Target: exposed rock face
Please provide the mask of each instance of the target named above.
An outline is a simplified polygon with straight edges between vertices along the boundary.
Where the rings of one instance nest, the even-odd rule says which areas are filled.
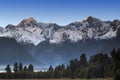
[[[80,41],[80,40],[95,39],[110,39],[115,37],[119,34],[120,22],[119,20],[115,20],[111,22],[109,21],[103,21],[97,18],[95,18],[91,16],[90,16],[86,18],[81,22],[74,22],[69,24],[65,26],[60,26],[54,23],[47,23],[37,22],[35,19],[31,18],[25,19],[20,22],[17,26],[11,25],[12,24],[7,25],[5,29],[1,28],[0,31],[0,37],[4,37],[13,38],[18,42],[28,43],[32,44],[37,45],[42,42],[48,40],[49,40],[50,43],[59,43],[64,41],[69,40],[73,42]]]
[[[75,58],[79,58],[80,54],[82,53],[86,53],[86,56],[89,57],[94,54],[101,52],[105,52],[108,53],[114,48],[119,48],[120,46],[120,22],[119,20],[109,21],[103,21],[97,18],[95,18],[91,16],[89,16],[81,22],[73,22],[65,26],[60,26],[55,23],[47,23],[37,22],[35,19],[31,18],[26,19],[22,20],[19,24],[15,26],[10,24],[11,25],[7,25],[6,28],[0,27],[0,65],[5,65],[9,63],[13,65],[14,62],[21,62],[26,64],[30,64],[31,63],[37,65],[38,65],[39,69],[42,64],[44,69],[45,67],[46,66],[53,65],[53,66],[66,63],[67,64],[69,60]]]

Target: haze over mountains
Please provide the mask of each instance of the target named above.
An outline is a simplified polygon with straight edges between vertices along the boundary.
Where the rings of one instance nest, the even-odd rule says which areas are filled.
[[[35,19],[31,18],[25,19],[21,21],[18,25],[14,25],[10,24],[5,27],[6,28],[0,27],[0,65],[5,65],[9,63],[12,64],[17,61],[18,62],[22,62],[26,64],[32,63],[33,64],[43,66],[47,66],[52,65],[56,66],[56,65],[64,63],[68,63],[69,60],[73,58],[77,58],[79,57],[81,53],[86,53],[89,58],[90,56],[90,55],[101,52],[105,52],[109,53],[114,47],[116,48],[120,47],[120,22],[119,20],[109,21],[103,21],[97,18],[90,16],[86,18],[81,22],[73,22],[65,26],[60,26],[55,23],[47,23],[37,22]]]

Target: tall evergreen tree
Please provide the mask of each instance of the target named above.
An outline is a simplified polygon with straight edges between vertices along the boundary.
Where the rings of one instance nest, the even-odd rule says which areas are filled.
[[[72,72],[70,66],[68,65],[65,70],[65,77],[67,78],[71,78],[72,76]]]
[[[53,71],[53,68],[51,64],[48,70],[49,71]]]
[[[23,65],[20,61],[19,66],[19,71],[22,72],[23,70]]]
[[[53,78],[54,76],[54,70],[51,64],[47,72],[48,74],[48,78]]]
[[[24,65],[23,71],[26,72],[28,70],[26,65],[25,67]]]
[[[14,72],[18,72],[18,63],[16,61],[14,64],[13,70]]]
[[[77,58],[73,60],[70,60],[70,67],[71,71],[72,75],[71,73],[71,78],[74,78],[75,77],[77,73],[76,72],[79,66],[79,62]]]
[[[29,64],[28,69],[28,71],[33,72],[34,70],[34,68],[32,64]]]
[[[120,48],[117,50],[115,50],[115,47],[111,53],[112,61],[112,72],[114,80],[120,80]]]
[[[75,77],[81,77],[84,78],[87,72],[86,73],[87,60],[86,53],[85,55],[84,53],[80,55],[80,56],[79,66],[78,64],[79,67],[78,66],[75,72],[75,76],[76,75]]]
[[[12,72],[9,64],[8,64],[5,69],[7,73],[11,73]]]
[[[81,54],[80,59],[80,65],[86,65],[87,63],[87,61],[86,54],[82,53],[84,54]]]

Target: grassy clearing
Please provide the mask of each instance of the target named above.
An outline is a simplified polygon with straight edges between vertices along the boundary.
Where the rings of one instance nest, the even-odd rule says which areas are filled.
[[[95,79],[72,79],[75,80],[113,80],[110,78],[97,78]]]
[[[110,78],[99,78],[97,79],[0,79],[1,80],[113,80]]]

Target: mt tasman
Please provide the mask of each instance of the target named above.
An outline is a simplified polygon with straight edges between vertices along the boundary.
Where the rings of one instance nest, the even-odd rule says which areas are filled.
[[[68,63],[68,61],[72,58],[78,58],[81,53],[86,53],[89,58],[90,56],[90,55],[101,52],[104,52],[109,53],[113,48],[117,48],[120,47],[120,22],[119,20],[107,21],[103,21],[97,18],[90,16],[86,18],[81,22],[74,22],[69,24],[65,26],[60,26],[55,23],[47,23],[37,22],[35,19],[31,18],[26,19],[22,20],[19,24],[15,26],[10,24],[5,27],[6,28],[0,27],[0,65],[5,65],[3,64],[9,63],[13,64],[16,61],[22,62],[26,64],[31,63],[37,65],[46,66],[50,65],[54,65],[54,66],[61,63]]]

